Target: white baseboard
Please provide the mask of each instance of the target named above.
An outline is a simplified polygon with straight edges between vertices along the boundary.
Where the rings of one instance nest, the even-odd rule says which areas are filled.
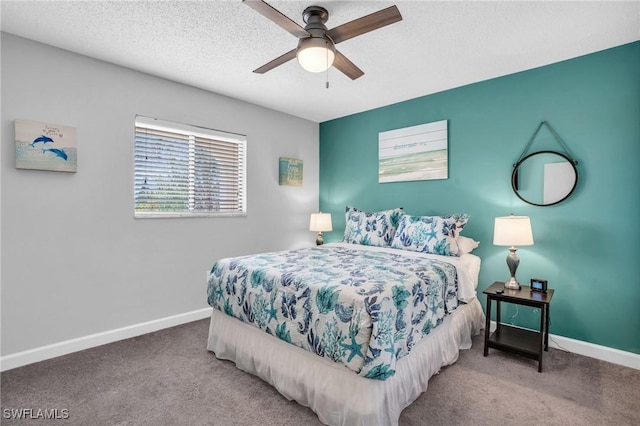
[[[190,322],[211,317],[211,307],[137,324],[45,346],[0,357],[0,372],[75,352],[133,337]],[[555,348],[640,370],[640,355],[561,336],[550,334],[549,346]],[[491,321],[491,331],[495,330],[496,325],[495,321]]]
[[[0,357],[0,371],[5,371],[26,365],[75,352],[145,334],[186,323],[210,317],[212,308],[206,308],[146,322],[90,335],[61,342]]]
[[[549,346],[558,349],[601,360],[640,370],[640,354],[637,354],[586,342],[552,334],[549,334]],[[496,321],[491,321],[490,331],[494,331],[496,327]]]

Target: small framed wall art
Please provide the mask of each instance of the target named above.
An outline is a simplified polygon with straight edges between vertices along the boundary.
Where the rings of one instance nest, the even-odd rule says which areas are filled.
[[[26,120],[15,119],[15,152],[16,168],[25,169],[70,172],[77,172],[77,162],[76,129],[72,127]]]
[[[279,185],[288,186],[303,186],[303,160],[284,157],[279,157]]]

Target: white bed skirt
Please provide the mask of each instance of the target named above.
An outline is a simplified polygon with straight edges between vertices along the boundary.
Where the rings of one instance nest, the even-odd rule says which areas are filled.
[[[343,366],[280,340],[251,325],[246,324],[215,309],[212,314],[207,348],[219,358],[233,361],[238,368],[257,376],[274,386],[282,395],[312,409],[323,423],[331,425],[397,425],[401,411],[409,405],[427,389],[429,378],[444,366],[454,363],[458,358],[459,350],[471,348],[471,337],[479,332],[484,326],[485,317],[478,300],[474,299],[469,304],[461,305],[427,336],[419,341],[412,349],[411,353],[398,361],[396,373],[385,381],[364,378]]]

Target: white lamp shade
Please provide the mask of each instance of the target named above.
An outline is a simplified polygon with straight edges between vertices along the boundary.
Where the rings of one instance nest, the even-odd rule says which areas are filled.
[[[517,216],[511,215],[504,217],[499,217],[495,218],[494,229],[494,235],[493,244],[500,246],[520,246],[533,245],[534,243],[531,225],[529,216]]]
[[[299,63],[304,69],[310,72],[322,72],[328,69],[333,63],[335,58],[334,47],[329,41],[322,38],[312,37],[308,37],[300,40],[296,55]]]
[[[323,213],[312,213],[310,219],[309,231],[319,232],[332,231],[332,227],[331,214],[329,213]]]

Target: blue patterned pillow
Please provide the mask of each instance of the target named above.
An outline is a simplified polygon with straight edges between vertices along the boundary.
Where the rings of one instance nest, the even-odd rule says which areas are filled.
[[[402,212],[401,208],[370,213],[362,211],[347,205],[345,217],[345,231],[343,241],[348,243],[384,247],[388,247],[393,240]]]
[[[449,256],[459,256],[459,249],[457,243],[457,237],[466,224],[469,218],[467,214],[443,216],[413,216],[405,215],[401,218],[398,229],[392,242],[391,247],[401,249],[435,254]]]

